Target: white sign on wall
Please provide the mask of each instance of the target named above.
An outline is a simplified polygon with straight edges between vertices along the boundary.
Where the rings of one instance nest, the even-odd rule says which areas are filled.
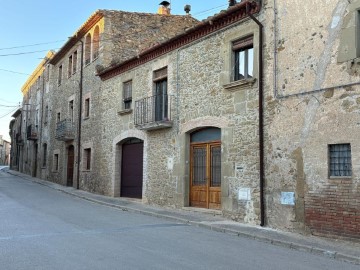
[[[295,205],[295,193],[293,192],[281,192],[281,204],[286,205]]]
[[[251,193],[250,188],[239,188],[238,193],[238,200],[244,201],[248,201],[251,200]]]

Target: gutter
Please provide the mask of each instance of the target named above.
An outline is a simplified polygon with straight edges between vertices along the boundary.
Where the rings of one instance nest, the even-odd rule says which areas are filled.
[[[250,4],[248,1],[246,4],[246,12],[251,19],[258,25],[259,29],[259,68],[258,66],[259,72],[259,128],[259,152],[260,174],[260,180],[259,184],[260,190],[260,226],[265,226],[265,214],[264,191],[264,184],[265,180],[264,173],[264,124],[263,101],[263,44],[263,24],[257,19],[253,15],[250,11]]]

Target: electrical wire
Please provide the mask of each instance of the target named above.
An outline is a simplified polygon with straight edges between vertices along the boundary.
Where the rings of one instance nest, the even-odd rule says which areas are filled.
[[[66,41],[64,40],[59,40],[55,41],[41,43],[37,43],[35,44],[25,45],[17,46],[4,48],[0,48],[0,50],[7,50],[19,48],[31,47],[36,46],[50,44],[61,42]]]
[[[32,51],[28,52],[24,52],[9,54],[4,54],[0,55],[0,57],[11,56],[22,55],[27,54],[31,54],[41,52],[45,52],[49,51],[48,49],[46,50]],[[57,50],[56,48],[55,50]]]
[[[193,16],[203,14],[205,14],[211,11],[224,7],[228,6],[226,5],[222,5],[220,6],[219,6],[206,10],[192,14]]]
[[[0,119],[1,119],[7,116],[12,113],[13,113],[19,108],[16,108],[8,112],[1,116],[0,115]]]
[[[1,69],[0,67],[0,71],[3,71],[16,74],[27,75],[28,76],[32,74],[30,74],[25,73],[9,70],[5,69]]]

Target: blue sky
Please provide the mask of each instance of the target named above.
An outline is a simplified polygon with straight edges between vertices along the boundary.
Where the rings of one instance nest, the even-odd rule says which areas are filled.
[[[139,0],[135,1],[113,0],[75,0],[71,1],[67,0],[11,0],[0,0],[0,4],[2,11],[0,18],[1,31],[0,46],[0,134],[8,138],[8,129],[11,118],[12,112],[16,110],[16,106],[22,101],[21,88],[31,73],[41,61],[49,49],[57,50],[64,44],[65,40],[75,32],[86,20],[90,15],[98,9],[109,9],[139,12],[148,12],[155,13],[161,0]],[[199,0],[171,0],[172,8],[172,14],[186,14],[183,10],[185,4],[190,4],[192,8],[191,13],[194,17],[200,20],[212,15],[227,7],[228,0],[213,0],[209,1]],[[36,45],[40,43],[46,43],[48,44]]]

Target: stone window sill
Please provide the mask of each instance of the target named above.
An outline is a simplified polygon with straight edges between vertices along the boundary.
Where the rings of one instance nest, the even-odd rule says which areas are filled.
[[[133,110],[131,109],[123,109],[125,110],[121,110],[116,113],[119,115],[124,115],[132,113]]]
[[[223,85],[224,89],[225,89],[229,91],[233,92],[250,88],[253,86],[256,81],[255,77],[250,79],[244,79],[236,81]]]
[[[351,180],[352,178],[352,176],[329,176],[329,179],[334,180]]]

